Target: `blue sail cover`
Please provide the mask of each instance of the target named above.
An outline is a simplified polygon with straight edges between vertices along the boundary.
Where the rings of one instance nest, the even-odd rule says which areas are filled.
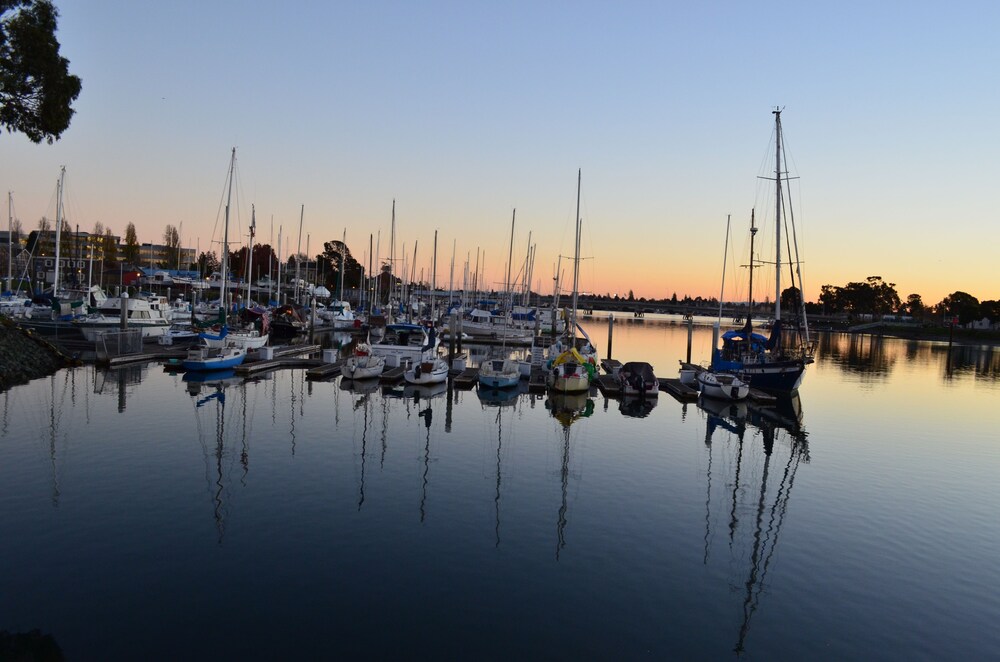
[[[210,340],[217,341],[224,339],[228,335],[228,331],[229,331],[227,326],[223,326],[219,334],[217,335],[207,333],[203,332],[198,334],[199,338]]]

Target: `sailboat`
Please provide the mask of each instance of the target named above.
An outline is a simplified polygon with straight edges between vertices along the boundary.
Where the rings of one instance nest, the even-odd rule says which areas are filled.
[[[722,335],[722,346],[712,350],[711,371],[736,374],[753,388],[774,391],[795,391],[800,386],[806,365],[814,362],[813,355],[815,343],[809,339],[808,324],[805,320],[804,298],[799,295],[800,314],[803,322],[804,336],[799,347],[787,347],[784,342],[781,309],[781,260],[782,246],[781,229],[785,221],[784,214],[785,205],[782,193],[782,182],[787,180],[787,173],[782,171],[783,145],[780,108],[773,111],[775,118],[775,233],[776,237],[775,274],[775,298],[774,321],[769,337],[752,332],[753,291],[752,287],[754,270],[753,239],[757,231],[751,218],[750,300],[745,323],[742,329],[729,331]],[[796,255],[795,269],[792,273],[793,281],[798,277],[798,291],[803,292],[800,272]],[[794,234],[794,223],[789,204],[789,219]]]
[[[225,347],[237,347],[243,350],[258,349],[266,345],[269,338],[268,327],[270,323],[270,314],[262,308],[245,308],[241,311],[247,320],[259,319],[260,329],[253,320],[244,328],[231,329],[223,322],[222,330],[216,334],[203,332],[198,335],[207,347],[218,349]],[[251,206],[250,227],[250,244],[247,250],[247,303],[250,303],[250,285],[253,261],[253,244],[254,234],[257,228],[257,211]],[[228,253],[228,245],[224,250]],[[221,301],[225,301],[224,295]]]
[[[440,384],[446,382],[449,374],[449,363],[437,354],[437,349],[434,313],[432,312],[426,344],[422,346],[419,360],[413,363],[404,373],[404,379],[408,384],[421,385]],[[431,293],[436,290],[436,266],[437,232],[435,230],[434,253],[434,266],[432,270],[432,278]]]
[[[578,329],[577,316],[581,230],[580,201],[581,171],[578,170],[578,179],[576,213],[576,225],[572,306],[567,326],[567,336],[553,345],[553,357],[548,364],[548,384],[553,390],[563,392],[574,392],[587,391],[596,372],[596,350],[584,333],[582,338],[577,338],[576,333]]]
[[[341,372],[347,379],[356,380],[361,380],[379,377],[385,369],[386,362],[384,357],[372,353],[371,343],[357,343],[354,349],[352,355],[345,360]]]
[[[186,370],[200,371],[229,369],[241,364],[246,356],[246,351],[243,347],[225,344],[221,347],[211,347],[206,344],[188,351],[187,357],[181,363]],[[221,290],[220,320],[222,324],[222,331],[220,335],[224,338],[228,333],[226,318],[228,307],[226,297],[226,287],[228,271],[228,240],[230,204],[235,162],[235,146],[232,151],[229,173],[227,200],[225,211],[225,218],[222,256],[222,272],[223,276]]]
[[[498,388],[508,388],[518,384],[521,376],[519,363],[506,356],[507,328],[509,320],[513,313],[513,305],[510,278],[514,232],[514,224],[516,213],[516,208],[512,215],[511,237],[508,260],[506,285],[510,306],[504,317],[503,342],[502,351],[505,357],[490,359],[481,364],[477,378],[479,383],[485,387]]]

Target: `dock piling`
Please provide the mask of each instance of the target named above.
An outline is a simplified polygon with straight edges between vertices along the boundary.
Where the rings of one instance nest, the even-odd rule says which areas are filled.
[[[687,320],[687,340],[686,361],[689,365],[691,362],[692,347],[693,329],[693,319],[689,317]]]
[[[607,358],[612,359],[613,336],[614,320],[614,314],[610,312],[609,316],[608,327],[608,339]],[[690,354],[690,348],[689,351]]]
[[[120,299],[121,304],[120,309],[120,328],[123,332],[127,329],[128,321],[128,314],[127,307],[129,294],[126,292],[122,292]]]

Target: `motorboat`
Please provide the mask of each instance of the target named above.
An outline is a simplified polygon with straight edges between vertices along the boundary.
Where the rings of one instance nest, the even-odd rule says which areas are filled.
[[[618,373],[621,391],[624,396],[651,397],[658,397],[659,383],[650,364],[645,362],[627,362],[621,368]]]

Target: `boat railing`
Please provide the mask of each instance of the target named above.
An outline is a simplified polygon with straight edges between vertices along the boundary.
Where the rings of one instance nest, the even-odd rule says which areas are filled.
[[[99,362],[106,362],[115,357],[142,353],[143,348],[142,331],[139,327],[125,330],[107,330],[99,333],[95,341],[95,349],[96,357]]]

